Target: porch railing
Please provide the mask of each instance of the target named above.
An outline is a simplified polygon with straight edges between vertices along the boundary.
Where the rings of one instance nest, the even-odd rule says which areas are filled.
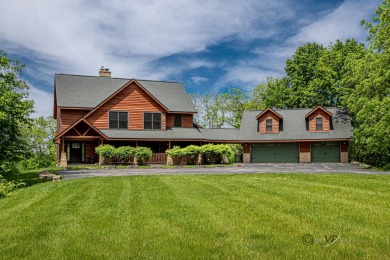
[[[167,161],[167,154],[163,153],[154,153],[150,159],[149,159],[147,163],[164,163],[164,165]]]

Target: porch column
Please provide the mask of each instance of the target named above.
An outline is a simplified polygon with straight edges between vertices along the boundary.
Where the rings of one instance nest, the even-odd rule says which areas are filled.
[[[251,144],[249,143],[245,143],[241,146],[243,146],[243,163],[251,163]]]
[[[340,162],[343,163],[348,163],[349,160],[348,155],[349,157],[348,152],[348,141],[341,141],[340,144]]]
[[[60,142],[61,148],[60,165],[58,166],[63,167],[67,167],[67,155],[65,149],[65,145],[64,138],[62,137]]]
[[[299,145],[299,162],[302,163],[310,163],[311,161],[311,143],[309,142],[300,142]]]

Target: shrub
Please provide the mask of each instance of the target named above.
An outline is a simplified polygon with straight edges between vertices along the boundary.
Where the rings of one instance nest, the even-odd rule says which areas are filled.
[[[134,156],[136,157],[137,163],[139,165],[145,165],[146,163],[152,155],[153,153],[151,149],[146,147],[137,147],[136,149],[135,147],[135,152]]]
[[[108,164],[111,158],[115,155],[116,149],[111,145],[108,144],[104,145],[99,145],[99,146],[95,148],[96,153],[103,157],[103,164]]]
[[[196,154],[197,156],[200,152],[200,147],[195,145],[191,145],[184,148],[183,147],[184,156],[188,155],[189,159],[190,160],[186,163],[189,164],[195,164]]]
[[[227,145],[221,144],[217,145],[211,144],[207,144],[200,147],[200,152],[202,155],[203,162],[204,164],[215,163],[222,163],[227,162],[227,158],[232,155],[233,152],[232,152],[231,148]]]
[[[175,146],[171,149],[169,149],[165,151],[166,154],[172,157],[173,163],[175,165],[180,165],[181,160],[184,155],[185,157],[184,149],[182,149],[178,146]]]
[[[134,156],[135,152],[135,148],[130,146],[120,146],[122,147],[118,147],[115,151],[115,155],[119,157],[123,162],[124,163],[128,163],[132,156]]]
[[[20,183],[11,181],[7,181],[1,174],[0,177],[0,198],[2,198],[6,197],[9,193],[18,188],[26,186],[25,185],[25,183]]]

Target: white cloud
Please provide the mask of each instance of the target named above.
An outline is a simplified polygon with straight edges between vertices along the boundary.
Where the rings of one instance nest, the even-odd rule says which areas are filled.
[[[359,22],[364,19],[370,19],[379,1],[377,0],[367,3],[367,1],[357,1],[347,0],[332,12],[331,12],[311,23],[307,22],[305,17],[303,17],[306,25],[301,28],[298,33],[285,40],[284,44],[253,48],[252,54],[254,54],[251,60],[246,59],[240,61],[234,66],[227,69],[227,75],[221,80],[214,85],[220,86],[236,82],[240,82],[247,85],[247,90],[260,83],[265,81],[268,76],[277,77],[285,75],[284,69],[286,60],[292,56],[298,47],[308,42],[316,42],[327,46],[338,39],[342,41],[351,38],[364,42],[367,35],[367,33]]]
[[[41,116],[47,117],[48,116],[53,116],[53,94],[41,90],[29,84],[30,88],[29,95],[29,99],[32,99],[34,102],[34,108],[35,112],[32,115],[33,119],[34,118]]]
[[[204,77],[195,76],[191,77],[191,79],[195,84],[204,83],[202,82],[207,82],[208,80],[208,78]]]

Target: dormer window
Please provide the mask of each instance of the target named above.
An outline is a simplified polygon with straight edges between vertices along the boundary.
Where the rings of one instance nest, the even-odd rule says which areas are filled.
[[[316,131],[322,131],[323,129],[323,117],[317,117],[316,120]]]
[[[273,128],[272,127],[272,119],[266,119],[266,132],[272,132]]]

